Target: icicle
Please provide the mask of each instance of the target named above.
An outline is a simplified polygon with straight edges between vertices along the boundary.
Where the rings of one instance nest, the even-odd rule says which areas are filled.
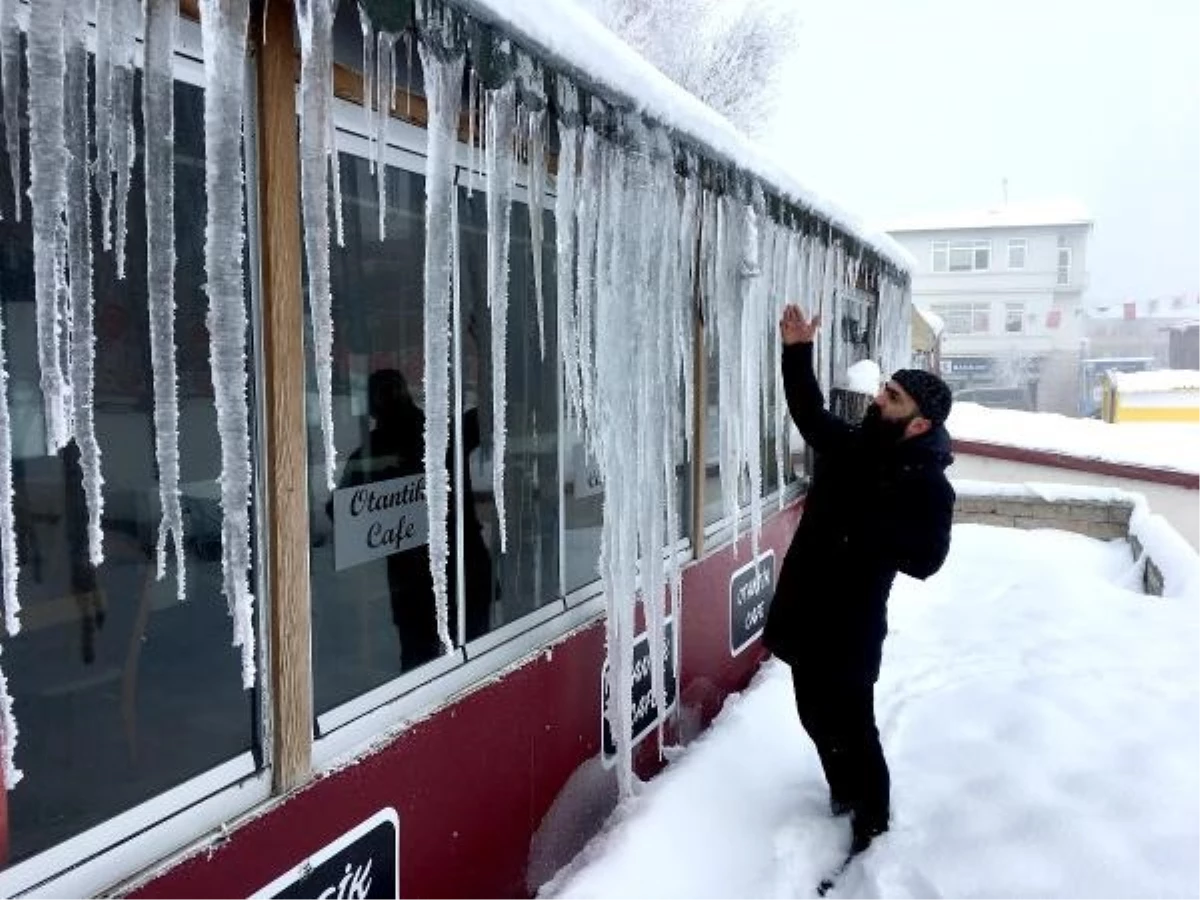
[[[112,91],[113,75],[113,49],[114,17],[118,14],[116,5],[124,0],[96,0],[96,50],[95,54],[93,125],[95,132],[96,157],[94,167],[96,189],[101,201],[100,221],[103,247],[109,251],[112,247],[111,214],[112,200],[111,160],[113,95]]]
[[[591,428],[588,419],[595,409],[593,342],[592,337],[595,317],[597,268],[596,260],[599,232],[599,206],[604,174],[600,164],[599,141],[594,128],[586,127],[583,134],[582,155],[576,215],[577,231],[576,283],[575,290],[580,372],[580,387],[583,413],[578,421],[582,434],[591,435],[589,441],[595,438],[595,429]]]
[[[175,562],[177,595],[182,602],[186,597],[186,571],[180,491],[179,422],[174,325],[175,321],[174,114],[174,85],[172,67],[177,21],[177,4],[172,0],[145,0],[145,64],[142,93],[145,145],[143,158],[147,231],[147,277],[150,342],[155,404],[155,443],[161,515],[156,548],[157,578],[163,579],[166,571],[167,546],[170,541]]]
[[[425,467],[429,516],[429,549],[439,636],[445,649],[450,650],[446,573],[448,553],[447,519],[449,486],[446,468],[449,437],[449,376],[453,257],[450,235],[453,205],[457,202],[454,174],[456,136],[463,72],[463,53],[446,53],[428,45],[423,37],[419,46],[429,110],[425,221],[426,225],[424,269],[425,287],[424,354],[425,400]]]
[[[140,10],[137,0],[111,0],[117,11],[113,24],[114,32],[112,107],[112,125],[111,166],[116,178],[115,193],[113,199],[115,207],[115,246],[118,278],[123,280],[125,276],[127,225],[127,202],[132,166],[136,151],[133,113],[135,37],[141,30],[138,18]]]
[[[63,29],[65,0],[43,0],[30,7],[30,25],[26,44],[29,81],[30,175],[29,195],[32,207],[35,290],[41,383],[44,402],[48,452],[55,453],[69,441],[66,385],[59,357],[60,327],[58,312],[58,287],[61,274],[59,239],[67,200],[65,131],[63,105],[66,60]]]
[[[4,319],[0,311],[0,564],[3,568],[3,601],[5,628],[9,635],[15,635],[20,631],[18,586],[19,574],[19,559],[16,543],[16,532],[13,508],[13,465],[11,419],[9,414],[7,362],[4,347]],[[4,728],[7,734],[6,722],[0,721],[0,728]]]
[[[254,685],[256,667],[253,598],[249,583],[250,561],[250,501],[251,479],[247,385],[247,316],[243,270],[244,227],[243,210],[242,124],[248,0],[199,0],[205,65],[205,147],[207,211],[205,257],[209,311],[210,355],[218,429],[221,440],[222,565],[224,588],[234,622],[234,645],[242,647],[242,682],[246,689]]]
[[[326,486],[330,492],[335,489],[337,467],[332,410],[332,375],[333,327],[330,270],[329,178],[337,182],[336,158],[332,156],[332,31],[334,14],[332,0],[298,0],[296,11],[301,50],[300,101],[301,188],[304,219],[304,235],[313,344],[324,447]]]
[[[362,102],[367,124],[367,153],[370,174],[375,175],[377,170],[376,163],[376,142],[375,130],[372,126],[374,121],[375,95],[375,54],[376,40],[373,26],[367,11],[359,2],[358,10],[362,39]]]
[[[406,78],[405,101],[405,115],[411,122],[412,114],[411,110],[412,90],[413,50],[413,45],[414,39],[412,33],[406,31],[403,36],[403,41],[406,52]]]
[[[96,187],[101,200],[101,220],[104,249],[113,249],[114,238],[111,217],[116,217],[115,244],[118,278],[124,279],[127,207],[130,174],[135,153],[133,118],[134,59],[139,11],[137,0],[97,0],[96,73],[94,107],[95,136],[97,151],[95,170]]]
[[[477,169],[476,158],[476,149],[481,139],[479,133],[478,99],[479,79],[475,67],[471,65],[468,76],[468,108],[467,112],[468,126],[467,153],[468,169],[466,181],[467,198],[473,197]]]
[[[575,292],[574,277],[575,267],[577,182],[578,96],[573,85],[561,81],[558,93],[558,104],[562,114],[559,127],[559,152],[555,202],[558,344],[563,360],[569,415],[577,423],[582,422],[582,402],[580,382],[578,343],[578,323],[575,311]]]
[[[374,167],[377,184],[379,238],[382,242],[386,236],[387,193],[385,164],[388,128],[393,103],[395,84],[395,46],[398,35],[382,31],[377,34],[375,87],[377,98],[374,111],[375,158]]]
[[[676,292],[677,363],[684,387],[684,429],[687,458],[692,460],[695,450],[693,443],[693,429],[695,393],[693,358],[696,351],[693,315],[693,302],[696,280],[700,276],[696,266],[696,246],[700,216],[698,185],[694,174],[689,173],[685,181],[680,216],[678,259],[681,283]]]
[[[537,312],[539,346],[541,358],[545,358],[543,278],[542,260],[543,256],[543,223],[546,171],[544,126],[546,113],[543,109],[529,111],[528,147],[529,171],[529,218]]]
[[[4,124],[9,168],[12,185],[15,220],[21,222],[23,203],[20,187],[22,175],[19,109],[20,85],[20,45],[21,35],[17,19],[18,0],[0,0],[0,80],[3,86]]]
[[[517,76],[520,89],[522,120],[519,137],[525,143],[529,190],[528,195],[529,221],[537,315],[539,347],[541,358],[545,359],[545,341],[542,261],[543,257],[542,239],[546,174],[546,150],[545,143],[546,99],[542,71],[530,58],[522,54],[519,58]]]
[[[103,560],[102,514],[103,508],[101,453],[95,434],[93,392],[95,358],[92,237],[90,205],[88,94],[88,59],[86,23],[82,4],[68,4],[65,17],[66,65],[64,120],[68,157],[67,180],[68,198],[66,206],[67,239],[66,252],[70,300],[69,312],[70,360],[67,368],[71,393],[70,410],[71,429],[80,453],[80,464],[88,514],[88,555],[91,566],[99,566]]]
[[[514,172],[513,138],[516,118],[515,85],[511,80],[502,86],[485,92],[488,245],[487,293],[491,314],[493,381],[493,488],[502,553],[507,551],[506,503],[504,482],[507,434],[507,398],[506,394],[509,284],[509,258],[511,238],[511,206]]]
[[[14,759],[18,738],[18,727],[13,711],[13,702],[8,690],[7,680],[0,670],[0,764],[3,772],[4,788],[10,791],[23,779],[23,773],[15,767]]]

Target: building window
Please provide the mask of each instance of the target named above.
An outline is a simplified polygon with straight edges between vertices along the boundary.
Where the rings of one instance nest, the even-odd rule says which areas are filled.
[[[1008,333],[1021,333],[1024,329],[1024,304],[1006,304],[1005,331]]]
[[[1071,284],[1072,251],[1070,247],[1059,246],[1057,253],[1057,275],[1056,284],[1059,286],[1067,286]]]
[[[975,334],[986,333],[990,331],[990,305],[985,303],[967,303],[963,304],[953,304],[935,307],[934,311],[944,320],[947,334]]]
[[[987,271],[990,267],[991,242],[987,240],[967,240],[965,241],[933,241],[932,246],[932,268],[934,272],[950,272],[955,273]]]
[[[334,329],[334,416],[338,447],[346,451],[333,496],[324,491],[314,372],[309,370],[310,493],[315,522],[311,560],[315,704],[320,714],[442,656],[429,563],[427,510],[424,500],[423,291],[424,177],[417,172],[389,166],[386,240],[378,239],[377,187],[366,158],[341,152],[345,244],[331,250]],[[449,551],[449,635],[459,644],[458,598],[463,597],[464,637],[469,642],[560,597],[557,332],[547,328],[545,358],[539,352],[527,206],[514,201],[512,211],[506,425],[508,440],[504,485],[508,546],[502,555],[492,472],[496,429],[492,416],[491,316],[486,297],[487,233],[485,193],[460,190],[461,306],[461,409],[451,412]],[[546,322],[555,322],[553,217],[545,216],[543,285]],[[355,514],[351,501],[364,487],[400,500],[402,514],[386,508],[381,515]],[[455,482],[455,442],[462,445],[462,491]],[[395,539],[372,540],[369,529],[395,529]]]
[[[1007,269],[1024,269],[1026,265],[1027,245],[1027,239],[1010,239],[1008,242],[1008,248]]]
[[[231,624],[223,594],[220,493],[221,451],[211,377],[204,262],[205,202],[204,94],[200,86],[175,82],[176,323],[179,455],[184,531],[181,563],[186,573],[187,602],[179,602],[173,566],[161,581],[156,579],[156,547],[160,515],[146,273],[146,223],[140,188],[129,192],[126,278],[116,278],[113,254],[101,246],[100,203],[92,193],[95,319],[94,423],[102,456],[104,562],[94,569],[88,561],[87,514],[79,452],[74,441],[58,454],[46,450],[33,292],[33,242],[29,214],[16,222],[10,181],[0,178],[0,310],[5,328],[13,441],[14,531],[20,554],[21,632],[4,640],[4,668],[20,731],[15,760],[26,777],[7,797],[5,865],[20,862],[229,761],[257,753],[256,699],[242,690],[240,652],[230,646]],[[141,116],[134,116],[137,146],[143,146]]]

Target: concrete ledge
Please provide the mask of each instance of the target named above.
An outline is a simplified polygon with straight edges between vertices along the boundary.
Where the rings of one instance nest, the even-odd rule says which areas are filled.
[[[957,498],[954,517],[955,523],[967,523],[1027,529],[1058,529],[1106,540],[1126,538],[1133,505],[1131,501],[1115,500],[1096,500],[1077,498],[1050,500],[1035,496],[1015,496],[1010,492],[1004,493],[998,492],[996,496],[965,494]]]
[[[1053,529],[1067,531],[1103,540],[1128,539],[1135,559],[1144,556],[1144,547],[1129,530],[1135,500],[1115,495],[1104,499],[1073,496],[1040,496],[1032,491],[1024,493],[1010,485],[996,484],[992,495],[973,490],[961,492],[956,500],[954,519],[955,524],[975,524],[1024,529]],[[1158,565],[1147,554],[1143,588],[1147,594],[1162,596],[1164,589],[1164,576]]]

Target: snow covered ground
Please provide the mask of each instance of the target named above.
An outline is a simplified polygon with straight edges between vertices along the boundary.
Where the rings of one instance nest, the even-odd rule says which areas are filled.
[[[988,408],[974,403],[955,403],[946,425],[953,438],[1029,448],[1118,463],[1166,468],[1191,473],[1200,472],[1200,426],[1183,423],[1108,423],[1093,419],[1074,418],[1053,414]]]
[[[1200,676],[1197,665],[1200,611],[1194,599],[1158,599],[1138,594],[1128,546],[1055,531],[1021,531],[961,524],[945,569],[925,584],[900,577],[892,594],[889,637],[875,705],[893,780],[893,828],[852,865],[830,895],[892,897],[999,897],[1196,896],[1200,891]],[[848,823],[827,813],[827,794],[815,753],[796,720],[786,667],[770,661],[743,695],[732,697],[712,727],[636,797],[619,807],[598,838],[541,890],[541,897],[814,897],[816,885],[849,845]]]

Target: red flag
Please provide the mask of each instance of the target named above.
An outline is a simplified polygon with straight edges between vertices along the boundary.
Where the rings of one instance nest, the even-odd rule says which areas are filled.
[[[1124,304],[1124,319],[1129,320],[1133,320],[1137,318],[1137,313],[1136,302],[1130,301]]]

